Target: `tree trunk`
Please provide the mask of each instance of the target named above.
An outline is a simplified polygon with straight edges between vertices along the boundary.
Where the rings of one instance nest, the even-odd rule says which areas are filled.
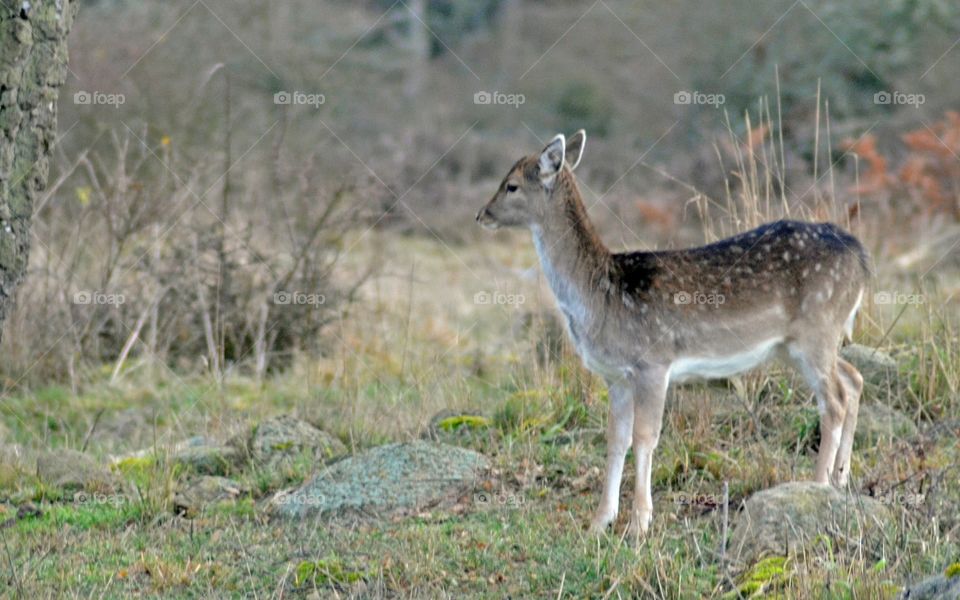
[[[34,201],[45,189],[48,172],[48,161],[56,135],[56,104],[59,88],[65,81],[68,60],[67,37],[78,5],[76,0],[58,0],[6,1],[0,2],[0,334],[13,295],[26,270],[30,246],[30,224]]]

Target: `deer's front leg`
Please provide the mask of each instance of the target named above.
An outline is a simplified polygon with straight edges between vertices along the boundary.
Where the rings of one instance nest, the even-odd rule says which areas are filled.
[[[666,369],[650,368],[639,373],[635,382],[635,402],[633,432],[633,444],[636,467],[636,481],[634,503],[628,533],[637,538],[647,533],[652,517],[653,508],[651,486],[651,478],[653,455],[658,443],[661,428],[668,383],[668,373]]]
[[[617,382],[609,387],[610,404],[607,429],[607,454],[605,478],[601,501],[590,527],[592,533],[602,533],[615,518],[618,511],[620,487],[626,454],[630,446],[631,434],[634,424],[634,400],[631,386],[624,382]]]

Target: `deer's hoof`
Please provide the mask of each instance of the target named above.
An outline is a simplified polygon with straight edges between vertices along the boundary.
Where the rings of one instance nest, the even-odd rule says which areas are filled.
[[[598,515],[591,520],[588,530],[591,535],[600,536],[606,533],[613,521],[613,518],[605,515]]]
[[[638,541],[646,537],[649,530],[649,526],[651,521],[651,514],[648,513],[643,515],[635,514],[631,517],[628,527],[627,532],[628,539]]]

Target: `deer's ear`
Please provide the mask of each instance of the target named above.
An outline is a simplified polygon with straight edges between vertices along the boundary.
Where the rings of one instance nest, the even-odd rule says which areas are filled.
[[[582,158],[586,139],[585,130],[581,129],[569,137],[566,142],[565,153],[565,159],[570,169],[575,170]]]
[[[563,134],[558,134],[543,150],[540,155],[539,160],[540,177],[544,180],[551,179],[558,173],[563,164],[565,153],[565,139]]]

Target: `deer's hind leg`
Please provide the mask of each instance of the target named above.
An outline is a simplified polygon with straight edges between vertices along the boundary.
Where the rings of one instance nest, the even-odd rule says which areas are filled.
[[[832,342],[826,347],[813,343],[804,344],[796,340],[788,345],[788,353],[791,360],[815,395],[820,415],[820,446],[817,457],[814,478],[819,483],[828,484],[832,481],[840,447],[847,414],[848,397],[838,371],[838,359],[835,347]],[[851,422],[855,428],[856,416],[854,415]]]
[[[842,389],[846,395],[846,413],[844,418],[840,442],[834,466],[834,483],[839,487],[846,486],[850,470],[850,464],[858,413],[859,402],[863,387],[863,379],[861,375],[853,365],[841,358],[837,358],[837,363]]]

